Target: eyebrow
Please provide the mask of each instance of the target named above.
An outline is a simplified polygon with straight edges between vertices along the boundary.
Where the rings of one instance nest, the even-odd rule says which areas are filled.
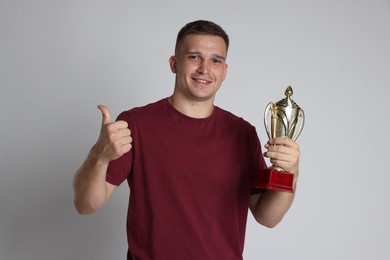
[[[224,61],[226,61],[226,57],[216,54],[211,55],[215,58],[220,59]],[[187,51],[186,54],[190,54],[201,55],[201,53],[197,51]]]

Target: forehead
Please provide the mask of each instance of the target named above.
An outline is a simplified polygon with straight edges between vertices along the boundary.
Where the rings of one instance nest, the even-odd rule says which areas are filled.
[[[183,52],[193,51],[202,52],[207,52],[215,54],[226,57],[226,53],[227,51],[225,42],[222,37],[213,35],[205,35],[192,34],[185,36],[178,51]]]

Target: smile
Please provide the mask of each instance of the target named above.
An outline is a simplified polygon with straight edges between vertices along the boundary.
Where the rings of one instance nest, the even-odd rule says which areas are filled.
[[[198,83],[204,84],[208,84],[212,82],[212,81],[204,79],[194,78],[193,79],[194,81]]]

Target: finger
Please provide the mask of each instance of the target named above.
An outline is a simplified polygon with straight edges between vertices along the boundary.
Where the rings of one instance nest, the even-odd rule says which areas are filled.
[[[102,105],[98,105],[97,107],[102,113],[102,125],[106,125],[111,123],[110,111],[109,110],[106,106]]]
[[[282,145],[273,145],[268,148],[268,152],[273,152],[283,154],[290,154],[295,153],[295,149],[288,146]]]
[[[290,138],[284,136],[282,137],[277,137],[273,139],[272,139],[268,142],[272,145],[281,145],[293,147],[297,145],[298,144],[290,139]]]
[[[291,147],[282,145],[274,145],[270,147],[269,147],[268,151],[265,153],[269,158],[271,157],[282,156],[286,156],[294,158],[298,158],[300,153],[299,148],[297,145],[297,150],[295,147]]]
[[[132,137],[130,136],[125,136],[127,137],[122,137],[121,139],[122,145],[131,144],[132,142]]]
[[[297,161],[288,161],[277,159],[270,159],[270,161],[273,165],[278,166],[289,172],[297,172],[297,170],[299,166],[299,162]]]
[[[128,123],[126,121],[122,120],[119,120],[117,121],[113,123],[112,122],[113,128],[120,130],[129,129],[128,127]]]
[[[109,135],[113,137],[119,138],[127,136],[131,136],[131,132],[128,126],[127,122],[123,121],[115,121],[117,122],[113,122],[105,126],[106,127],[106,131],[108,134]]]
[[[118,142],[118,146],[116,148],[116,155],[119,156],[119,157],[128,152],[131,150],[132,146],[131,142],[129,143],[125,142],[127,143],[121,143],[119,144]]]
[[[120,130],[119,136],[122,137],[131,137],[131,132],[129,128],[125,128],[125,129]]]
[[[123,153],[126,153],[130,151],[132,147],[132,144],[125,144],[127,145],[123,145],[122,149]]]
[[[271,147],[270,147],[268,151],[264,153],[264,156],[271,159],[271,160],[275,160],[279,162],[278,163],[282,162],[295,165],[299,160],[299,150],[297,150],[293,148],[281,145],[275,145]]]
[[[264,156],[268,158],[282,161],[289,161],[290,159],[289,160],[290,155],[289,154],[285,154],[278,152],[273,152],[267,151],[269,152],[264,153]]]

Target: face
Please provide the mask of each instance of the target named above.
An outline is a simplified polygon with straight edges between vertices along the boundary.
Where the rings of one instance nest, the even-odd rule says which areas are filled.
[[[214,101],[215,95],[225,78],[227,70],[226,58],[227,52],[224,40],[220,36],[206,35],[187,35],[183,40],[177,51],[176,55],[171,57],[169,61],[172,72],[176,74],[176,78],[174,94],[176,97],[185,98],[192,101]]]

